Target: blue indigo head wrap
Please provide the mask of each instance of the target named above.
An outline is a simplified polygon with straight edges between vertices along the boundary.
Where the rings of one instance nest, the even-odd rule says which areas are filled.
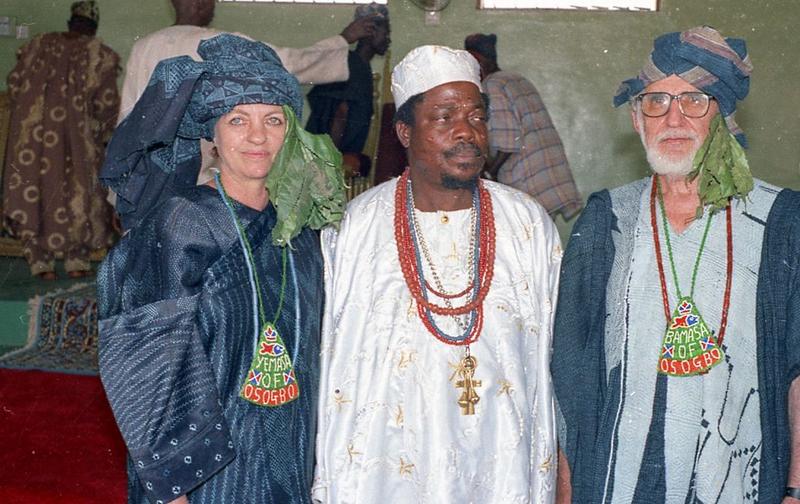
[[[289,106],[299,118],[302,112],[302,95],[297,79],[286,70],[273,50],[264,44],[228,34],[222,34],[199,43],[198,52],[203,61],[195,61],[187,55],[161,61],[153,72],[147,87],[131,112],[115,131],[108,148],[100,176],[102,183],[117,193],[117,211],[126,229],[135,226],[147,212],[160,201],[183,189],[195,186],[201,163],[199,138],[212,139],[216,120],[239,104],[262,103]]]
[[[365,17],[377,16],[375,17],[388,21],[389,19],[389,14],[388,7],[382,4],[378,4],[374,1],[369,4],[361,4],[355,9],[354,16],[354,21]]]
[[[675,32],[662,35],[655,40],[653,49],[644,66],[637,77],[626,80],[621,84],[614,98],[614,105],[619,106],[633,99],[652,83],[674,74],[701,90],[711,95],[716,99],[721,114],[729,130],[744,148],[747,144],[745,136],[734,120],[737,102],[743,100],[748,94],[750,77],[752,66],[744,39],[724,38],[716,29],[703,25],[683,32]]]
[[[229,34],[224,34],[202,42],[197,51],[204,61],[191,63],[203,69],[195,85],[179,134],[190,137],[199,136],[209,140],[213,139],[216,120],[233,109],[236,105],[259,103],[290,106],[298,117],[302,116],[303,97],[297,79],[286,70],[274,50],[263,43],[246,40]],[[186,62],[174,62],[181,66]]]

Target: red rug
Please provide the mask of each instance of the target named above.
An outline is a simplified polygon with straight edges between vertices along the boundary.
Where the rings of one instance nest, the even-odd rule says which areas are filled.
[[[28,503],[45,504],[54,503],[125,503],[126,497],[125,448],[98,377],[36,371],[0,369],[0,468],[0,504]]]

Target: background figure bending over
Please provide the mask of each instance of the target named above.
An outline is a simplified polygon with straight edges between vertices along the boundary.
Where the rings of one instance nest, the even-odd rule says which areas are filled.
[[[497,35],[472,34],[465,39],[465,47],[480,63],[483,88],[490,98],[490,110],[489,121],[491,157],[487,163],[486,172],[489,177],[528,193],[544,206],[552,218],[559,212],[567,221],[582,208],[582,201],[574,181],[561,140],[537,90],[531,82],[518,73],[501,70],[498,66],[496,48]]]
[[[386,6],[374,3],[358,6],[354,15],[355,20],[373,16],[375,28],[373,35],[360,39],[355,50],[348,54],[349,79],[340,83],[323,84],[314,86],[307,96],[310,106],[310,114],[306,127],[311,133],[328,133],[345,158],[345,166],[349,168],[352,174],[364,176],[368,175],[371,163],[370,158],[362,152],[367,139],[373,114],[373,80],[370,62],[375,55],[385,56],[390,44],[390,34],[389,13]]]
[[[90,252],[112,244],[111,209],[97,180],[97,173],[102,163],[105,144],[113,131],[119,103],[116,81],[119,71],[119,56],[95,37],[99,19],[98,9],[94,1],[74,2],[68,23],[69,31],[39,35],[18,50],[18,62],[8,78],[11,103],[10,132],[3,179],[4,216],[13,234],[22,239],[24,254],[33,274],[46,279],[56,279],[54,256],[64,254],[66,272],[72,277],[84,276],[90,272]]]
[[[161,60],[177,56],[187,55],[198,61],[197,47],[201,40],[212,38],[224,31],[208,27],[214,16],[216,0],[171,0],[176,15],[175,24],[141,38],[134,44],[127,62],[122,94],[119,122],[127,115],[144,91],[155,67]],[[345,81],[348,77],[347,59],[348,45],[373,33],[372,19],[366,18],[350,24],[338,35],[324,39],[309,47],[300,49],[275,47],[269,44],[276,52],[287,70],[303,84],[312,84]],[[238,36],[249,38],[241,33],[233,33]]]

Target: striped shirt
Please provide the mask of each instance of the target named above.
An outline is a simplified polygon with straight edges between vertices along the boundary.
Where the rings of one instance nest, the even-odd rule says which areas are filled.
[[[484,88],[490,99],[490,115],[489,119],[490,145],[492,153],[499,151],[512,153],[498,171],[498,181],[528,193],[547,209],[551,216],[561,212],[566,221],[576,214],[582,207],[582,200],[576,186],[559,136],[534,85],[522,76],[513,72],[500,71],[490,74],[483,82]]]

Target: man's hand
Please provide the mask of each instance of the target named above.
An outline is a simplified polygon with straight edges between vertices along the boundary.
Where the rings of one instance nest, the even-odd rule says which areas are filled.
[[[372,15],[355,20],[348,25],[341,33],[341,35],[350,45],[358,40],[374,35],[375,30],[375,20],[379,17],[376,15]]]
[[[562,449],[558,448],[558,461],[556,495],[556,504],[570,504],[572,499],[571,473],[567,459]]]
[[[346,178],[360,177],[364,177],[368,176],[371,164],[370,158],[362,153],[347,152],[349,153],[343,153],[343,165],[344,173]]]

